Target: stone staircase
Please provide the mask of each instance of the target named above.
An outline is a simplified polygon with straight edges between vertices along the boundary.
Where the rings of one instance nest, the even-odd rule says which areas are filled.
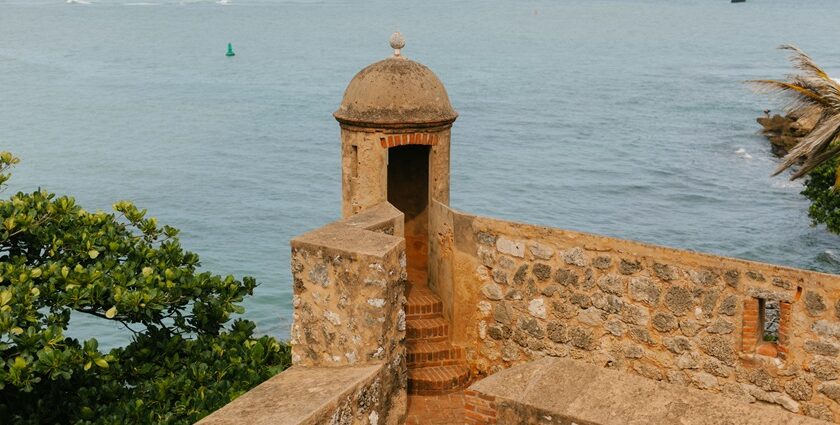
[[[409,394],[428,395],[444,394],[464,388],[470,383],[470,368],[465,362],[463,349],[452,345],[449,341],[449,322],[443,317],[441,300],[425,285],[411,283],[408,289],[406,319],[406,338],[408,377],[408,390]]]

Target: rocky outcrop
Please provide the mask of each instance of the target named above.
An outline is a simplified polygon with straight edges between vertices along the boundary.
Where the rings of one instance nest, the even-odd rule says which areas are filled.
[[[771,143],[773,153],[778,156],[784,156],[798,143],[800,139],[810,133],[818,120],[818,116],[805,116],[799,117],[790,114],[785,116],[776,114],[771,117],[769,113],[764,116],[757,118],[757,122],[763,127],[762,134],[768,138]]]

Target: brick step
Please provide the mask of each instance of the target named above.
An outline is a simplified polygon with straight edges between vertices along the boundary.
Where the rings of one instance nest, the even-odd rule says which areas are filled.
[[[436,315],[442,314],[442,301],[430,290],[424,286],[414,286],[409,290],[407,298],[406,316],[416,318],[430,318]]]
[[[470,383],[470,369],[466,364],[462,364],[434,367],[427,367],[415,369],[409,369],[408,374],[408,390],[409,394],[428,395],[443,394],[465,388]]]
[[[409,368],[416,368],[451,365],[462,363],[464,358],[464,348],[452,346],[448,341],[436,342],[428,342],[424,340],[418,340],[406,343],[407,354],[406,352],[407,363]]]
[[[433,318],[425,318],[421,319],[407,318],[406,323],[406,340],[424,340],[427,342],[445,341],[448,337],[448,322],[441,316]]]

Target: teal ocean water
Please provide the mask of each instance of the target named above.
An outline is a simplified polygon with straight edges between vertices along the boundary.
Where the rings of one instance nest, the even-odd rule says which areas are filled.
[[[0,0],[0,147],[23,157],[8,191],[46,189],[75,196],[87,209],[108,209],[115,200],[131,199],[167,224],[181,228],[183,245],[201,254],[204,267],[222,274],[253,275],[262,284],[246,305],[245,317],[256,320],[260,332],[287,338],[292,317],[288,239],[337,218],[340,213],[339,127],[331,117],[350,78],[365,65],[391,54],[386,39],[397,28],[408,38],[404,54],[431,67],[442,79],[460,116],[452,132],[452,203],[458,210],[829,272],[840,272],[839,238],[810,225],[800,184],[768,176],[776,163],[754,120],[771,103],[747,90],[742,80],[780,76],[789,70],[778,44],[795,42],[831,72],[840,75],[839,6],[836,0],[752,0],[736,5],[726,0],[446,1],[400,2],[228,0],[225,5],[209,1],[125,0],[87,1]],[[73,336],[96,336],[107,346],[126,341],[121,327],[85,318],[73,318]],[[228,41],[237,49],[236,58],[224,57]]]

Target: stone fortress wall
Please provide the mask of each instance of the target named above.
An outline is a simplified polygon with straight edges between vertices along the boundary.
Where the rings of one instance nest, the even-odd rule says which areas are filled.
[[[406,258],[403,231],[404,215],[386,202],[346,219],[335,222],[294,238],[291,242],[292,261],[294,321],[291,336],[293,367],[275,376],[201,421],[207,424],[236,424],[245,423],[278,425],[309,424],[351,425],[356,424],[400,424],[404,421],[406,405],[405,308]]]
[[[341,125],[342,219],[291,240],[294,318],[291,339],[294,366],[207,418],[214,423],[264,423],[395,424],[405,422],[406,394],[439,394],[464,388],[470,382],[515,367],[534,369],[532,361],[570,365],[566,360],[629,376],[641,387],[654,388],[647,399],[634,399],[641,410],[669,400],[655,392],[677,387],[709,396],[681,395],[682,400],[712,400],[725,397],[759,416],[771,408],[829,421],[840,421],[840,276],[830,275],[465,214],[449,208],[451,127],[457,115],[440,80],[426,67],[400,55],[405,42],[397,32],[390,41],[395,55],[364,68],[351,81],[335,117]],[[477,384],[468,393],[467,419],[476,424],[493,423],[516,412],[539,412],[519,402],[495,406],[488,400],[511,392],[492,385],[512,385],[517,374]],[[671,423],[709,423],[688,417],[685,406],[669,412]],[[562,373],[556,383],[558,392],[577,387],[562,381]],[[293,388],[300,383],[300,391],[279,391],[271,398],[272,388]],[[741,407],[729,409],[729,417],[740,417]],[[611,423],[607,415],[593,423]],[[800,415],[801,423],[818,422]],[[651,387],[646,380],[662,383]],[[741,423],[757,423],[746,417]]]
[[[793,412],[831,421],[840,418],[840,277],[813,272],[638,243],[576,232],[504,221],[457,212],[436,203],[432,221],[438,237],[433,250],[438,269],[430,283],[444,301],[444,309],[453,320],[453,342],[466,348],[468,361],[478,376],[489,375],[509,367],[544,357],[569,358],[662,381],[718,393],[749,403],[770,403]],[[777,341],[764,341],[761,305],[777,301],[781,309]]]

